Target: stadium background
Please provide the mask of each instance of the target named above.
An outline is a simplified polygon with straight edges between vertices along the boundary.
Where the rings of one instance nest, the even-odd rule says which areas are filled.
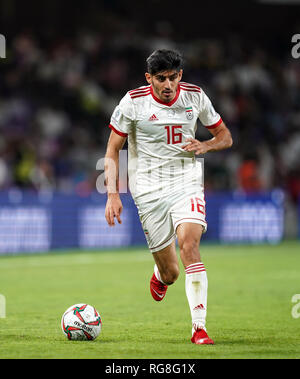
[[[299,239],[300,146],[300,61],[291,56],[293,34],[300,33],[300,6],[298,2],[260,1],[233,3],[211,1],[195,9],[196,2],[177,3],[153,1],[119,1],[51,2],[0,0],[0,33],[6,37],[6,58],[0,61],[0,253],[30,252],[72,247],[95,248],[145,244],[145,240],[130,196],[122,195],[125,204],[122,225],[110,230],[104,220],[105,195],[96,192],[96,181],[100,174],[96,167],[97,161],[104,156],[106,144],[110,130],[107,126],[113,109],[127,90],[144,85],[145,59],[155,48],[177,48],[185,57],[184,80],[200,85],[209,94],[216,108],[232,132],[234,143],[232,150],[205,155],[205,181],[209,230],[204,240],[231,243],[276,243],[283,239]],[[207,131],[199,126],[197,134],[198,138],[209,138]]]

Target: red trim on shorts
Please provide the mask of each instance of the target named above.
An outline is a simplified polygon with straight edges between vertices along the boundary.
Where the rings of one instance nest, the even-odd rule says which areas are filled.
[[[159,245],[154,247],[149,247],[150,250],[159,248],[161,246],[165,244],[173,238],[174,238],[175,234],[174,233],[171,237]]]
[[[201,221],[205,223],[206,224],[207,224],[206,221],[205,221],[202,219],[190,217],[185,217],[187,218],[183,218],[175,222],[176,225],[178,222],[186,219],[195,220]]]

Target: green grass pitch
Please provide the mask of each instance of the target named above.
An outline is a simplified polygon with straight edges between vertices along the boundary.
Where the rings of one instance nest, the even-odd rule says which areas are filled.
[[[209,334],[216,342],[213,346],[197,346],[190,342],[191,326],[190,315],[184,287],[184,270],[180,262],[181,273],[177,282],[168,289],[167,297],[160,303],[156,303],[150,295],[149,281],[153,271],[153,258],[146,248],[121,249],[97,252],[93,251],[71,251],[37,255],[7,256],[0,257],[0,292],[6,298],[6,317],[0,318],[0,358],[62,358],[145,359],[256,358],[300,358],[300,318],[292,317],[293,295],[300,292],[300,243],[296,241],[277,245],[225,246],[201,244],[201,254],[209,277],[207,327]],[[103,322],[102,332],[95,341],[69,341],[62,333],[60,323],[63,312],[71,305],[82,302],[91,304],[99,311]]]

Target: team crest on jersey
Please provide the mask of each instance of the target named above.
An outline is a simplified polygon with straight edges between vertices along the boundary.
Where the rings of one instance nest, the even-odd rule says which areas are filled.
[[[194,116],[193,113],[193,108],[191,107],[187,107],[186,109],[185,107],[186,115],[186,116],[188,120],[192,120]]]

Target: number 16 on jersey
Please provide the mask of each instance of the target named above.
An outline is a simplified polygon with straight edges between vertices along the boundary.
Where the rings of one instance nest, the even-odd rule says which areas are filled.
[[[182,126],[180,125],[172,125],[170,126],[165,126],[165,128],[167,132],[167,144],[177,144],[182,142],[182,130],[181,132]]]

